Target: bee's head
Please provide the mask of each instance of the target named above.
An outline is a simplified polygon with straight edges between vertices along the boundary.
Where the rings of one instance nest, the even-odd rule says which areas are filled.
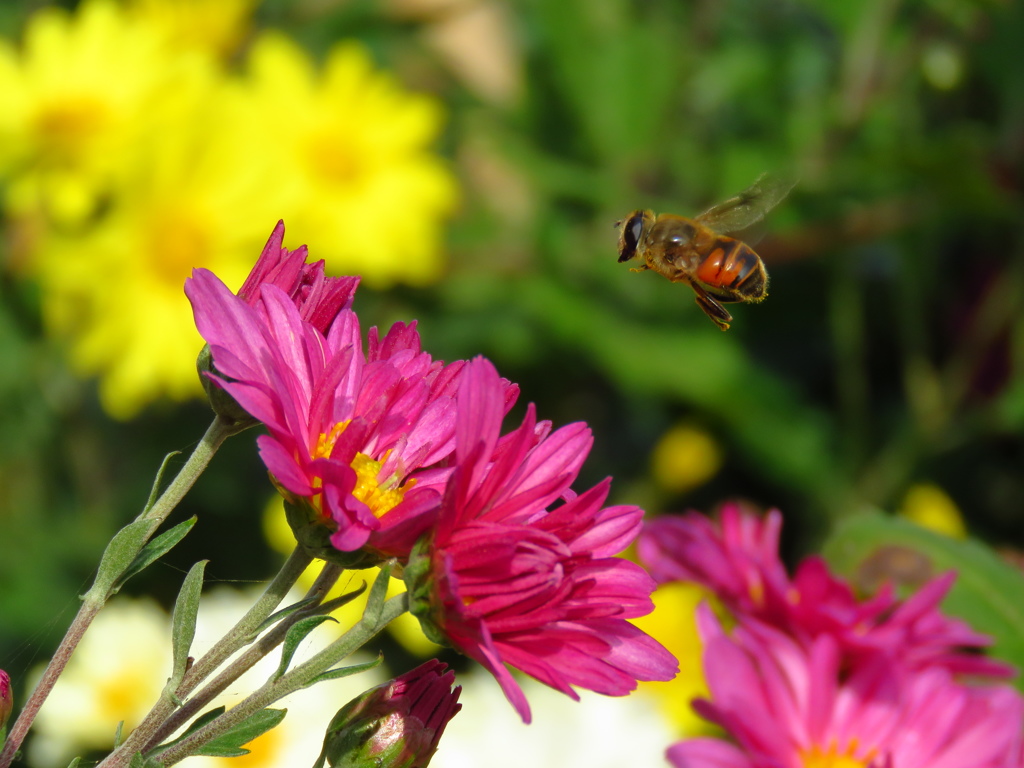
[[[615,224],[620,229],[618,247],[619,256],[618,261],[620,263],[628,261],[636,256],[639,243],[654,220],[653,212],[647,210],[636,210],[630,214],[623,220]]]

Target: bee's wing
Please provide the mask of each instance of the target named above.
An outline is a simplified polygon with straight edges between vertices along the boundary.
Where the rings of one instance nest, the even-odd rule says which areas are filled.
[[[766,174],[762,174],[751,186],[736,196],[714,206],[696,217],[696,221],[722,234],[741,231],[763,219],[768,212],[782,201],[795,185],[797,181],[791,177]]]

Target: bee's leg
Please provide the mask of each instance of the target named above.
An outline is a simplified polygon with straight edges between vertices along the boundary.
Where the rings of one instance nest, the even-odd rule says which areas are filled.
[[[691,286],[695,292],[696,296],[696,303],[712,321],[716,323],[722,331],[728,330],[733,319],[731,315],[716,299],[711,296],[701,287],[695,283],[691,283]]]
[[[640,272],[645,271],[651,269],[646,263],[642,263],[641,266],[637,267],[630,268],[630,271],[635,272]]]

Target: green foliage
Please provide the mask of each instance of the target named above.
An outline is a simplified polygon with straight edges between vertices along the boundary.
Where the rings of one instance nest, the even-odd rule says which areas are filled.
[[[167,690],[172,693],[185,676],[190,660],[189,653],[194,638],[205,569],[208,561],[198,561],[189,571],[184,580],[172,613],[172,643],[173,663],[171,675],[168,681]]]
[[[1024,667],[1024,605],[1019,597],[1024,593],[1024,574],[996,556],[990,548],[972,540],[957,540],[934,533],[907,521],[878,514],[864,514],[844,521],[837,526],[822,553],[838,571],[856,583],[881,559],[898,557],[904,552],[923,556],[923,562],[917,563],[922,576],[953,570],[957,573],[956,582],[943,604],[944,611],[963,619],[973,628],[993,638],[992,654],[1019,667]],[[1024,683],[1018,679],[1018,687]]]

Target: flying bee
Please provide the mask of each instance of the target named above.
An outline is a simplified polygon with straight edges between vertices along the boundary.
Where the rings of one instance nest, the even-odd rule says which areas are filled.
[[[636,210],[615,225],[620,228],[618,247],[620,264],[638,256],[644,263],[631,271],[653,270],[672,282],[688,283],[696,294],[696,303],[723,331],[728,329],[733,318],[722,304],[741,302],[759,302],[767,296],[768,276],[761,258],[746,243],[725,234],[741,231],[758,222],[788,194],[795,184],[793,180],[764,174],[740,194],[713,207],[693,218],[663,213],[656,216],[651,210]]]

